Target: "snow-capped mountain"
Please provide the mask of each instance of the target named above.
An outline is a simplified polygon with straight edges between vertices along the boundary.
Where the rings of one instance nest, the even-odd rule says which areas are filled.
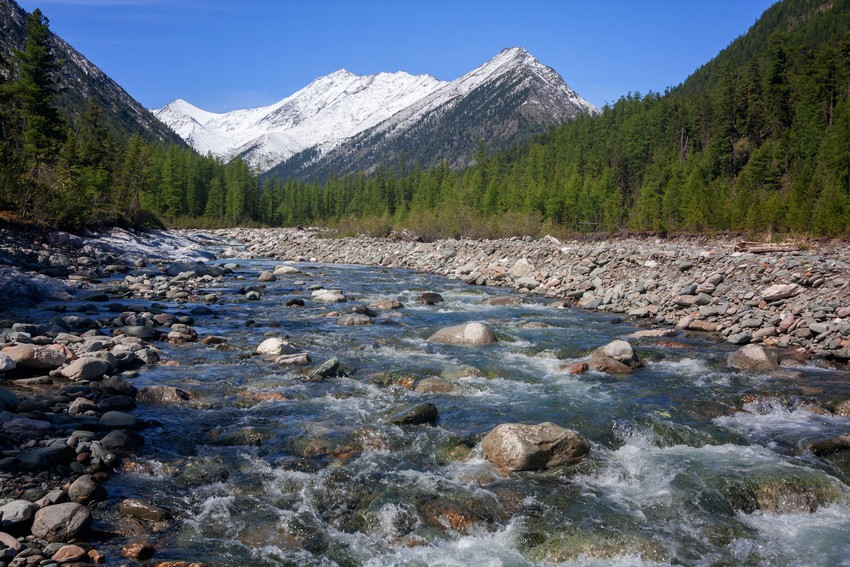
[[[57,60],[62,62],[57,76],[61,91],[56,104],[66,116],[72,119],[82,113],[89,101],[93,101],[105,111],[107,121],[114,130],[128,135],[139,134],[146,138],[182,144],[182,140],[163,124],[113,80],[57,35],[51,33],[52,48]],[[26,12],[13,0],[0,0],[0,60],[12,61],[14,49],[22,49],[25,37]]]
[[[373,127],[446,84],[428,75],[414,76],[403,72],[358,76],[343,69],[319,78],[292,95],[270,106],[218,114],[204,111],[182,100],[177,100],[153,113],[202,154],[208,153],[227,159],[241,157],[262,172],[309,148],[327,151],[340,142]]]
[[[553,69],[546,67],[522,48],[509,48],[476,69],[451,82],[442,82],[428,75],[413,76],[402,72],[360,76],[341,70],[316,80],[300,91],[271,106],[218,114],[207,112],[179,99],[153,113],[199,151],[229,159],[241,156],[260,171],[305,178],[323,177],[332,171],[368,170],[380,163],[396,159],[402,152],[406,160],[429,164],[444,158],[457,167],[468,163],[480,139],[490,148],[503,148],[580,115],[599,111],[573,91]]]

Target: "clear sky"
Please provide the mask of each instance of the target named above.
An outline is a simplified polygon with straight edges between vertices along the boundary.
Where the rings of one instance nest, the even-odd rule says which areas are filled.
[[[505,47],[520,46],[560,73],[579,94],[599,107],[630,92],[660,91],[677,84],[750,27],[772,0],[225,0],[17,0],[28,12],[39,7],[50,21],[50,27],[147,107],[158,108],[179,97],[205,109],[216,112],[267,105],[286,97],[318,77],[342,68],[358,74],[403,70],[415,74],[430,74],[441,80],[452,80],[489,60]]]

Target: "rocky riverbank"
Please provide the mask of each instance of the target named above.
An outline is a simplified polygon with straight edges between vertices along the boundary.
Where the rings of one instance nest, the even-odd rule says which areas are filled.
[[[161,272],[171,259],[199,260],[212,258],[194,242],[163,233],[142,236],[118,230],[88,238],[16,228],[0,230],[0,362],[0,486],[0,565],[9,567],[101,564],[107,559],[94,542],[110,536],[140,537],[169,519],[169,513],[150,502],[128,499],[119,502],[119,534],[102,521],[114,507],[103,485],[124,462],[131,463],[134,451],[144,442],[138,431],[153,425],[132,415],[137,403],[167,403],[182,392],[166,387],[137,388],[132,384],[139,372],[162,361],[158,341],[182,342],[198,339],[191,323],[213,312],[202,306],[169,314],[161,304],[125,305],[120,300],[144,296],[154,286],[126,284],[103,286],[103,279],[135,269],[139,281],[167,282],[167,290],[185,295],[190,273],[172,279]],[[128,541],[121,551],[125,558],[148,560],[156,551],[143,541]],[[167,562],[160,565],[189,565],[181,562]]]
[[[286,229],[231,229],[212,232],[217,236],[244,244],[245,250],[230,250],[224,254],[274,258],[283,260],[375,265],[433,273],[477,285],[502,286],[563,301],[562,305],[622,314],[645,320],[647,324],[716,334],[721,339],[737,345],[755,343],[840,361],[850,360],[850,254],[844,241],[817,241],[798,246],[741,246],[740,241],[728,238],[688,237],[666,239],[644,238],[563,242],[548,236],[541,239],[515,238],[504,240],[446,240],[430,243],[360,237],[318,238],[313,231]]]

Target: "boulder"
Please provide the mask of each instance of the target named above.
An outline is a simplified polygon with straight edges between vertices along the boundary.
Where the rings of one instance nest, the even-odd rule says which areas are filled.
[[[31,530],[33,535],[51,542],[62,542],[76,538],[88,527],[91,521],[91,514],[87,507],[80,504],[71,502],[47,506],[36,512],[34,522]]]
[[[628,373],[643,366],[641,361],[632,347],[628,342],[621,340],[615,340],[608,344],[595,350],[592,355],[589,365],[595,370],[600,372],[615,373]]]
[[[23,470],[44,470],[49,469],[57,465],[66,465],[73,459],[75,454],[73,449],[69,446],[64,444],[51,445],[53,446],[35,448],[27,451],[20,458],[20,465]]]
[[[265,340],[257,347],[256,352],[261,355],[275,356],[295,354],[300,351],[291,345],[284,339],[274,337]]]
[[[60,370],[62,375],[72,381],[86,381],[99,379],[111,370],[109,363],[105,360],[92,357],[84,356],[72,362]]]
[[[271,272],[267,271],[262,271],[258,277],[258,281],[263,283],[270,282],[275,282],[277,279],[275,275]]]
[[[17,367],[39,370],[51,370],[60,367],[65,363],[66,357],[64,350],[50,346],[41,346],[30,344],[18,344],[3,349],[2,352],[12,359]]]
[[[129,325],[121,327],[120,331],[126,336],[139,338],[145,340],[155,339],[158,335],[158,331],[152,326],[140,325]]]
[[[77,545],[64,545],[57,550],[51,557],[51,560],[59,564],[64,564],[79,563],[88,564],[89,556],[85,549]]]
[[[144,438],[136,432],[122,429],[117,429],[110,432],[100,440],[100,445],[108,449],[131,450],[144,444]]]
[[[108,411],[101,416],[99,422],[102,427],[109,429],[138,429],[144,427],[145,423],[136,418],[134,415],[118,411]]]
[[[207,275],[216,277],[224,274],[222,268],[207,265],[202,262],[179,262],[173,263],[166,268],[166,274],[171,277],[174,277],[187,272],[191,272],[194,276],[201,277]]]
[[[31,520],[39,509],[38,505],[26,500],[13,500],[0,507],[0,527],[6,528],[18,525]]]
[[[340,360],[335,357],[324,362],[318,367],[312,370],[309,374],[310,377],[316,379],[320,379],[337,376],[340,365]]]
[[[296,365],[306,365],[310,363],[311,359],[308,353],[299,353],[279,356],[275,361],[276,364],[285,366]]]
[[[402,303],[395,299],[389,299],[385,300],[378,300],[369,304],[370,309],[381,310],[391,310],[403,308],[404,306]]]
[[[806,290],[798,284],[779,284],[777,285],[773,285],[762,291],[762,298],[769,303],[797,296]]]
[[[751,371],[774,371],[779,369],[778,359],[775,353],[761,346],[754,344],[749,344],[729,354],[727,358],[727,365],[732,368]]]
[[[155,553],[155,548],[150,543],[142,541],[143,542],[131,542],[124,546],[121,551],[122,555],[130,559],[138,561],[144,561],[151,558]]]
[[[155,385],[143,387],[139,390],[136,397],[136,401],[140,402],[158,404],[179,404],[189,400],[191,397],[189,393],[181,389],[170,386]]]
[[[428,338],[427,342],[474,346],[478,346],[496,343],[497,339],[491,328],[484,324],[479,322],[472,322],[464,324],[442,328]]]
[[[483,438],[482,443],[485,458],[495,466],[513,471],[549,469],[563,465],[575,464],[583,460],[590,451],[590,443],[573,430],[563,428],[550,422],[534,425],[511,423],[498,425]]]

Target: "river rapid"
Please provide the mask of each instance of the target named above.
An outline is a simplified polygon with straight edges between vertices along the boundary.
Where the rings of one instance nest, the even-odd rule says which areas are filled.
[[[209,289],[223,296],[208,315],[193,316],[197,334],[225,337],[223,345],[162,343],[163,358],[180,364],[151,366],[135,379],[135,386],[170,385],[188,391],[193,398],[181,406],[140,403],[135,415],[160,424],[144,430],[145,444],[107,484],[110,501],[142,497],[170,510],[174,519],[168,529],[143,535],[157,547],[157,560],[190,559],[210,565],[669,565],[850,565],[850,492],[845,459],[816,457],[806,443],[847,433],[850,419],[812,411],[807,400],[850,398],[847,372],[810,363],[776,374],[741,372],[726,367],[726,355],[736,347],[695,336],[629,338],[637,324],[610,314],[555,308],[545,299],[398,269],[320,264],[295,264],[301,271],[264,284],[260,300],[245,300],[244,288],[257,284],[257,274],[278,264],[262,260],[240,260],[229,277]],[[592,442],[589,457],[579,465],[538,472],[504,473],[484,459],[479,440],[497,424],[548,422],[575,430]],[[569,374],[568,367],[618,337],[630,341],[645,365],[630,375]],[[498,344],[474,347],[430,343],[425,340],[439,328],[471,321],[483,321],[497,333]],[[308,368],[282,366],[253,352],[268,337],[284,337],[313,359]],[[398,299],[405,307],[379,312],[370,326],[340,326],[334,313],[386,299]],[[436,426],[391,424],[392,415],[423,402],[432,402],[440,412]],[[318,287],[341,290],[349,300],[329,306],[312,302],[310,292]],[[305,372],[334,357],[341,361],[339,375],[313,380]],[[415,300],[424,291],[441,293],[444,302],[426,306]],[[106,506],[101,528],[121,527],[122,520]],[[192,304],[161,303],[170,312],[188,311]],[[518,297],[519,304],[491,305],[488,299]],[[124,304],[142,308],[150,303],[127,299]],[[304,306],[285,306],[293,299],[304,299]]]

